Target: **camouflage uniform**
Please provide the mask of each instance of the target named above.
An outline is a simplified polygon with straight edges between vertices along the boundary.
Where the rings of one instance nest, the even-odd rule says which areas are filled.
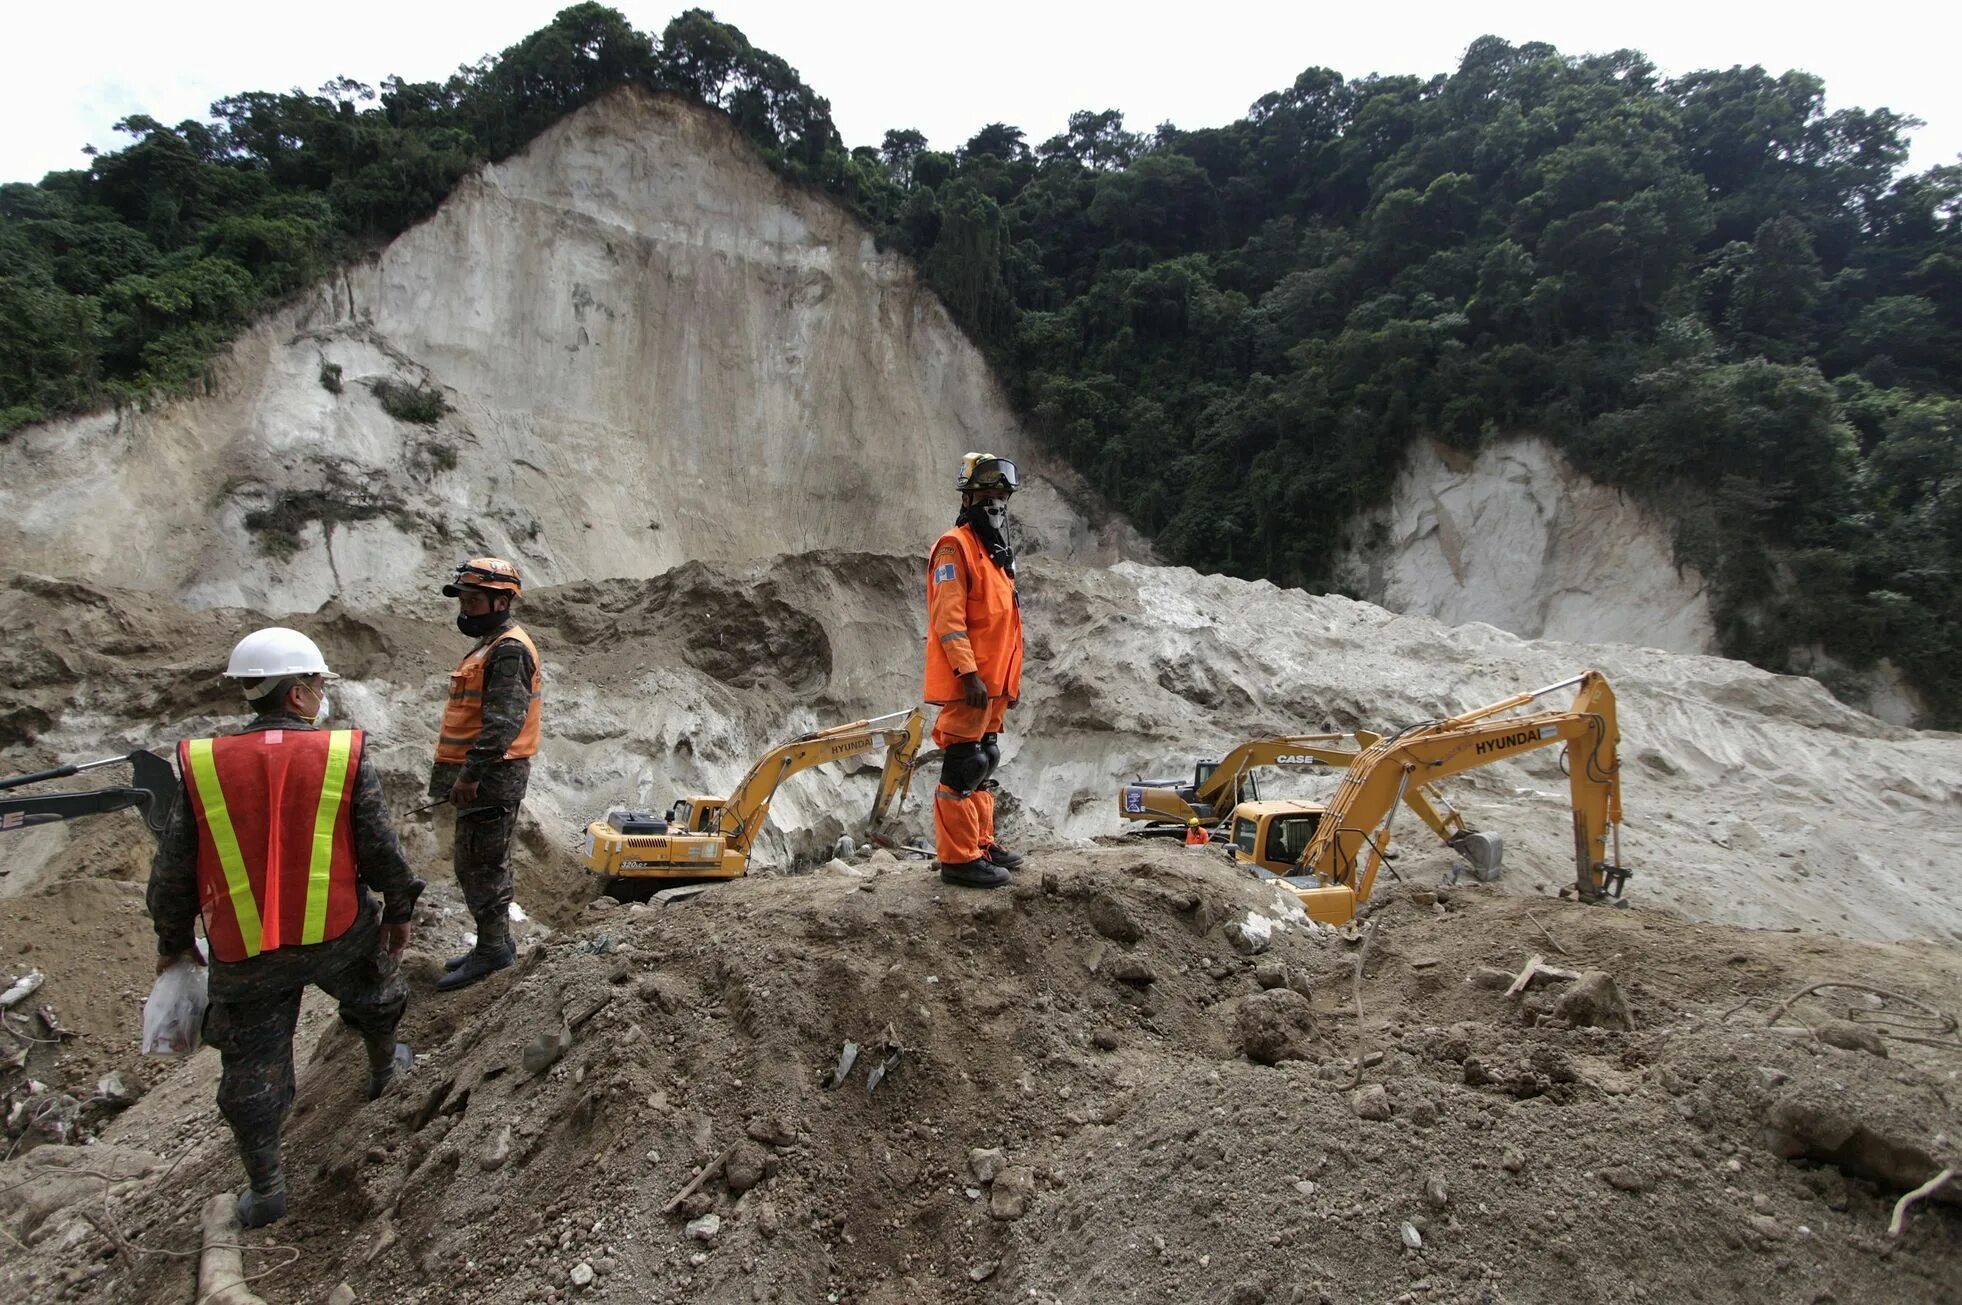
[[[356,769],[350,831],[358,869],[356,919],[341,937],[312,945],[284,946],[241,961],[211,963],[204,1039],[221,1051],[222,1067],[216,1100],[236,1139],[254,1190],[264,1194],[284,1189],[279,1164],[279,1131],[295,1092],[292,1040],[305,987],[312,984],[340,1001],[339,1017],[363,1037],[372,1073],[392,1062],[396,1028],[406,1005],[407,989],[394,960],[380,949],[380,924],[409,922],[424,884],[411,873],[385,809],[379,770],[364,753]],[[162,957],[190,950],[200,906],[197,882],[198,826],[187,795],[180,787],[179,798],[153,860],[146,897]],[[242,732],[315,729],[312,724],[281,713],[258,716]],[[369,889],[380,890],[386,905],[378,904]]]
[[[481,730],[464,763],[435,762],[427,791],[430,799],[444,798],[459,780],[479,783],[477,798],[456,808],[453,866],[466,903],[477,924],[477,951],[486,958],[502,954],[510,945],[508,911],[514,895],[514,873],[510,855],[520,805],[528,787],[531,758],[502,759],[522,730],[531,704],[532,657],[520,642],[509,639],[495,645],[486,660]],[[504,626],[483,638],[494,639],[512,622],[508,616]]]

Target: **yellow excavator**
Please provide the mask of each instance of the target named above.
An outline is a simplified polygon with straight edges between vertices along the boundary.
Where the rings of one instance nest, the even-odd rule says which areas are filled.
[[[1305,847],[1322,807],[1301,801],[1261,803],[1253,769],[1265,767],[1296,768],[1349,767],[1359,755],[1380,741],[1380,736],[1365,730],[1348,734],[1265,736],[1240,744],[1216,761],[1197,762],[1191,785],[1174,780],[1138,780],[1118,792],[1120,819],[1146,822],[1142,833],[1183,831],[1195,821],[1204,829],[1226,824],[1241,809],[1257,806],[1269,815],[1262,823],[1260,847],[1268,849],[1265,859],[1292,862]],[[1476,867],[1495,871],[1503,847],[1494,837],[1479,845],[1471,842],[1474,832],[1439,789],[1421,783],[1403,794],[1403,802],[1448,845],[1466,852]]]
[[[1233,811],[1231,859],[1262,877],[1281,881],[1298,897],[1311,919],[1334,925],[1347,924],[1368,898],[1391,845],[1391,820],[1398,805],[1431,782],[1554,744],[1563,745],[1563,764],[1569,774],[1575,838],[1576,884],[1561,891],[1589,902],[1619,900],[1630,872],[1618,864],[1621,805],[1615,697],[1604,675],[1590,672],[1446,719],[1414,725],[1365,747],[1351,764],[1327,805],[1247,801]],[[1550,693],[1578,686],[1569,709],[1505,715]],[[1491,857],[1491,836],[1472,834],[1454,843],[1478,869]]]
[[[923,713],[919,708],[827,728],[794,739],[767,752],[752,766],[729,797],[686,796],[673,803],[663,818],[645,812],[617,810],[586,827],[584,866],[622,897],[643,893],[662,884],[732,879],[745,875],[755,841],[765,825],[773,796],[784,780],[814,766],[851,757],[884,745],[887,753],[870,817],[874,830],[885,821],[896,800],[908,789],[923,735]]]

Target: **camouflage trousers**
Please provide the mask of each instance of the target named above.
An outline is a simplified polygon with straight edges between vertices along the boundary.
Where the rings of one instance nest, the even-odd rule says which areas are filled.
[[[255,1190],[271,1192],[278,1179],[278,1133],[296,1094],[292,1044],[305,988],[309,982],[340,1002],[339,1018],[363,1037],[371,1071],[388,1061],[394,1050],[396,1029],[407,1003],[407,989],[395,959],[382,952],[372,924],[367,927],[376,944],[360,951],[353,962],[255,991],[238,984],[208,1004],[203,1028],[204,1039],[222,1054],[217,1105],[233,1132]]]
[[[458,884],[477,926],[477,951],[486,956],[500,954],[509,944],[509,910],[514,894],[514,873],[511,861],[511,850],[517,824],[519,804],[476,804],[457,812],[452,860]]]

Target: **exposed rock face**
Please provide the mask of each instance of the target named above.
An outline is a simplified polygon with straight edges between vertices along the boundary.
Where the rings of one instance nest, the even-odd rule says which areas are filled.
[[[827,547],[921,554],[956,511],[951,482],[961,452],[978,447],[1013,455],[1038,476],[1014,504],[1022,549],[1083,558],[1111,556],[1057,486],[1075,483],[1030,450],[980,357],[900,257],[878,252],[863,227],[830,201],[777,179],[722,117],[674,99],[624,90],[550,128],[522,153],[465,181],[437,214],[380,253],[249,330],[221,362],[209,394],[144,412],[106,413],[26,430],[0,448],[0,551],[19,569],[184,595],[191,603],[309,612],[331,599],[367,604],[427,588],[431,573],[471,552],[518,558],[532,583],[657,574],[689,559],[738,560]],[[390,417],[373,388],[376,381],[437,390],[453,410],[430,426]],[[84,483],[92,501],[79,512],[74,487]]]
[[[1480,621],[1529,638],[1628,643],[1693,654],[1714,650],[1714,631],[1702,578],[1674,564],[1668,524],[1623,496],[1582,476],[1545,440],[1521,437],[1496,443],[1471,456],[1427,440],[1414,449],[1398,481],[1391,504],[1360,522],[1355,536],[1364,542],[1346,559],[1346,582],[1368,599],[1400,612],[1432,616],[1451,624]]]

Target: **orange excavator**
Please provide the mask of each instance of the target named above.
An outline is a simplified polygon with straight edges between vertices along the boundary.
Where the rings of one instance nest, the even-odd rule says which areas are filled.
[[[1621,803],[1615,697],[1604,675],[1590,672],[1446,719],[1414,725],[1368,745],[1350,765],[1327,805],[1245,801],[1234,810],[1231,857],[1261,877],[1280,880],[1298,897],[1312,920],[1338,925],[1348,923],[1369,895],[1390,848],[1392,816],[1414,790],[1474,768],[1559,744],[1570,781],[1576,865],[1576,884],[1562,892],[1588,902],[1619,901],[1630,872],[1618,864]],[[1508,715],[1546,695],[1571,687],[1578,690],[1570,708]],[[1281,841],[1286,852],[1301,849],[1293,861],[1278,859],[1269,826],[1285,821],[1294,837]]]

